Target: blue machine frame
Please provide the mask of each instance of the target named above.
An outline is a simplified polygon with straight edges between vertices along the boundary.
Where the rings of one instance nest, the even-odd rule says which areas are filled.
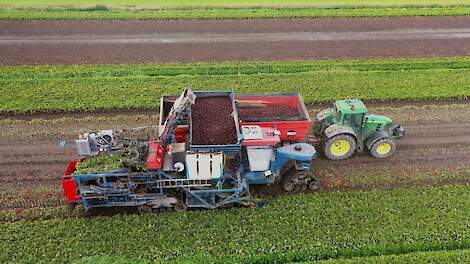
[[[224,173],[223,177],[218,180],[190,180],[183,178],[176,178],[172,175],[162,171],[139,173],[131,173],[119,171],[111,172],[91,174],[81,174],[73,176],[78,188],[81,198],[80,203],[84,206],[86,210],[93,208],[106,207],[132,207],[144,205],[150,202],[168,198],[166,194],[166,189],[180,189],[185,193],[186,199],[186,206],[190,208],[201,208],[212,209],[235,203],[239,203],[246,200],[250,199],[247,191],[248,187],[246,180],[239,178],[240,180],[228,173]],[[132,190],[139,185],[144,186],[146,190],[144,195],[137,194]],[[223,187],[227,182],[232,188]]]

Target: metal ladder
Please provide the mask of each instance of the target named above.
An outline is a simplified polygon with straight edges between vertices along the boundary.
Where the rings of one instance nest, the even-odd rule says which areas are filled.
[[[210,187],[212,184],[212,180],[200,180],[180,179],[163,179],[161,180],[157,180],[156,183],[156,187],[159,188],[169,188],[190,187],[201,187],[205,186],[206,187]]]

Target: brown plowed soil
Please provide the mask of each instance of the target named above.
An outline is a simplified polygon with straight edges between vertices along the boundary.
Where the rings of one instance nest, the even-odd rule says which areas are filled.
[[[412,57],[470,55],[470,17],[405,17],[403,18],[351,18],[329,19],[269,19],[215,20],[129,21],[0,21],[0,65],[38,64],[125,63],[191,62],[196,61],[316,59],[377,57]]]

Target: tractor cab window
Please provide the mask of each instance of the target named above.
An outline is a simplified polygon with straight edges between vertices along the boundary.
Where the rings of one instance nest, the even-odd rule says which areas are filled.
[[[354,127],[361,127],[362,125],[363,118],[363,114],[347,114],[343,115],[343,123],[344,125],[348,125]]]
[[[342,117],[342,113],[337,109],[335,105],[333,107],[333,112],[334,110],[336,122],[342,122],[341,117]]]
[[[344,114],[343,117],[343,125],[350,125],[351,123],[351,115],[349,114]]]
[[[352,125],[357,127],[361,127],[363,122],[363,116],[365,115],[361,114],[354,114],[352,117]]]

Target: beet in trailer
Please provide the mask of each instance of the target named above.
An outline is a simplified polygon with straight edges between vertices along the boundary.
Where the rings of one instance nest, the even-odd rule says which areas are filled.
[[[193,208],[218,208],[251,200],[249,186],[255,184],[270,184],[281,182],[285,191],[292,192],[318,188],[318,181],[310,171],[310,161],[316,157],[316,151],[312,145],[302,142],[306,136],[311,123],[302,100],[297,94],[261,95],[235,96],[233,92],[217,91],[193,91],[186,89],[180,97],[163,97],[161,101],[160,114],[160,133],[158,139],[150,142],[122,142],[113,138],[116,143],[112,149],[102,145],[97,152],[90,153],[80,160],[70,161],[62,182],[65,196],[71,205],[82,204],[86,210],[105,207],[136,207],[141,211]],[[120,153],[126,161],[122,167],[114,170],[80,174],[75,172],[78,163],[101,156],[113,154]],[[282,107],[287,116],[270,116],[270,111],[264,108],[274,109]],[[144,162],[147,168],[138,170],[131,162]],[[243,120],[239,117],[240,109],[246,110],[251,108],[258,109],[250,115],[249,111],[242,111]],[[93,139],[81,139],[79,144],[93,143]]]

